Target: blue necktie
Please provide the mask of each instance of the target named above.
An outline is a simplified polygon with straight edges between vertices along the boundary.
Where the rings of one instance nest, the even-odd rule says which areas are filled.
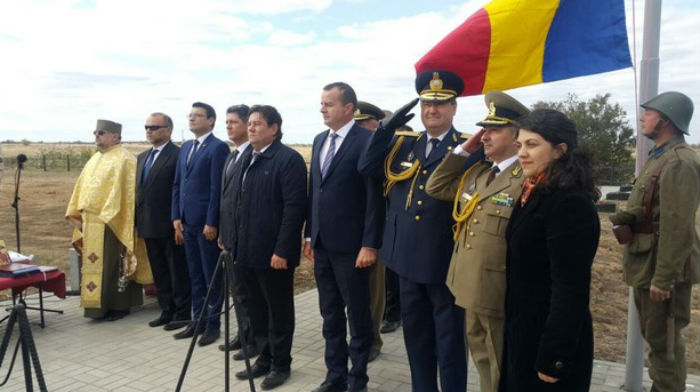
[[[339,135],[335,133],[331,133],[330,136],[331,140],[330,141],[328,150],[326,155],[321,169],[322,179],[325,177],[332,162],[335,152],[336,147],[335,144],[336,140]]]
[[[160,150],[154,149],[152,149],[149,154],[143,170],[142,181],[143,182],[145,181],[151,168],[152,168],[153,163],[156,153]]]
[[[194,144],[189,155],[187,159],[187,168],[189,168],[192,161],[193,156],[196,154],[199,143],[199,141],[195,139]]]
[[[432,154],[436,149],[440,141],[438,138],[431,138],[429,141],[430,145],[431,143],[431,148],[426,157],[426,159],[429,159]]]

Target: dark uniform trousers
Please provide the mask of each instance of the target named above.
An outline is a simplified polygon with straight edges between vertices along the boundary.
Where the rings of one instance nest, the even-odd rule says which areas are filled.
[[[412,386],[414,392],[437,392],[435,381],[438,375],[436,362],[440,364],[440,384],[443,392],[463,391],[467,381],[467,358],[464,335],[464,310],[455,304],[453,295],[444,284],[424,284],[400,278],[401,311],[405,344],[409,358],[422,358],[426,360],[410,362]],[[432,314],[432,322],[426,322],[426,314]],[[459,346],[459,350],[453,349]]]
[[[186,263],[184,246],[176,246],[173,236],[162,238],[145,238],[148,257],[155,282],[158,289],[158,299],[163,315],[169,316],[177,320],[189,320],[191,316],[191,305],[190,286]]]
[[[401,320],[400,301],[400,280],[398,275],[394,271],[387,267],[385,273],[386,297],[384,319],[388,322],[396,322]]]
[[[322,331],[326,343],[325,360],[328,371],[326,381],[333,383],[345,383],[346,379],[351,388],[365,386],[368,381],[366,371],[369,352],[373,339],[373,330],[369,302],[369,268],[355,268],[356,255],[325,250],[320,238],[314,251],[314,271],[319,293],[319,302],[323,323]],[[346,340],[348,323],[350,328],[350,344]],[[348,374],[347,365],[348,355],[352,364]],[[345,311],[347,305],[347,320]]]
[[[649,288],[634,288],[634,296],[635,304],[640,316],[641,334],[650,347],[648,356],[650,364],[649,372],[653,382],[651,392],[681,391],[685,390],[686,373],[685,346],[682,331],[690,322],[691,283],[687,282],[676,283],[672,295],[672,299],[664,301],[653,301],[649,296]],[[673,348],[674,359],[670,360],[667,356],[667,345],[668,327],[667,322],[670,311],[675,318]]]
[[[250,321],[255,342],[260,352],[257,362],[263,365],[269,365],[273,370],[282,371],[289,371],[292,359],[291,352],[295,323],[295,317],[293,293],[294,281],[294,268],[283,270],[277,270],[269,268],[254,268],[246,266],[239,266],[238,271],[247,297]]]

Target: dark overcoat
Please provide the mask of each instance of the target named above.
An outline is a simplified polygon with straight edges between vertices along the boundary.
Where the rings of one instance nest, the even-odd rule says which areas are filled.
[[[597,249],[600,232],[599,219],[592,200],[584,192],[572,190],[557,190],[550,192],[534,192],[523,208],[518,201],[506,231],[507,246],[507,277],[505,347],[500,391],[561,391],[572,392],[589,390],[593,357],[593,337],[591,316],[589,308],[591,266]],[[537,376],[538,371],[560,380],[553,384],[543,383]]]
[[[270,261],[273,254],[286,259],[288,268],[293,268],[299,265],[301,249],[302,228],[307,210],[307,184],[306,165],[301,155],[290,147],[284,145],[279,141],[275,141],[251,163],[252,149],[247,149],[234,168],[233,181],[239,185],[233,201],[235,208],[231,235],[234,239],[233,249],[236,260],[246,267],[255,268],[270,268]]]

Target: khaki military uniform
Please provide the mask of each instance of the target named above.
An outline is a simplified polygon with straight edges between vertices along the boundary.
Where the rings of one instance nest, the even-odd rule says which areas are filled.
[[[644,195],[650,191],[650,179],[664,165],[658,181],[658,187],[651,204],[652,233],[635,233],[632,241],[624,247],[624,275],[626,283],[634,288],[635,304],[640,315],[642,334],[649,345],[650,376],[653,381],[652,391],[685,391],[686,366],[685,361],[685,345],[680,331],[689,324],[691,285],[700,282],[700,240],[695,226],[700,199],[700,160],[696,152],[687,147],[683,138],[678,137],[653,150],[635,183],[627,204],[627,209],[611,216],[614,225],[635,225],[645,221]],[[651,301],[648,288],[652,285],[667,290],[672,290],[672,299],[665,301]]]
[[[520,197],[523,180],[521,168],[517,160],[487,185],[487,181],[491,167],[490,162],[482,162],[471,168],[459,190],[464,165],[467,158],[454,154],[449,154],[427,181],[427,194],[442,200],[453,200],[458,193],[460,212],[472,196],[479,197],[473,213],[464,224],[456,241],[448,272],[446,284],[455,297],[456,304],[466,309],[466,336],[472,357],[479,372],[482,391],[498,391],[503,347],[505,293],[506,277],[505,273],[506,251],[505,231],[514,206]]]

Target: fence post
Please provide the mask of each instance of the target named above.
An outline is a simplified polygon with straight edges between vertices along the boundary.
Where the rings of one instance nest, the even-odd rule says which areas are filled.
[[[46,157],[45,154],[42,153],[42,163],[43,171],[47,171]]]
[[[70,154],[67,154],[67,171],[70,172],[71,170],[70,158]]]

